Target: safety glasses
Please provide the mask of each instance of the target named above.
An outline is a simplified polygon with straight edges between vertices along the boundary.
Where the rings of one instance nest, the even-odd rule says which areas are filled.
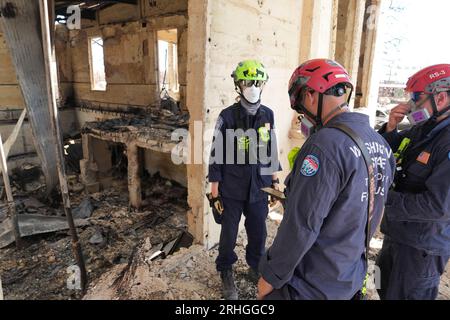
[[[252,87],[254,85],[255,87],[259,87],[263,86],[264,82],[263,80],[240,80],[239,83],[241,86],[246,87]]]
[[[410,94],[410,97],[412,101],[416,103],[420,101],[421,97],[426,93],[423,92],[414,92]]]

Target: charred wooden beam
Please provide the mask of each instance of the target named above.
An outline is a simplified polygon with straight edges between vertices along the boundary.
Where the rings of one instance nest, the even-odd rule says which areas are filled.
[[[81,290],[85,292],[87,284],[87,272],[81,246],[72,214],[65,168],[62,138],[58,113],[57,98],[58,85],[56,69],[52,68],[52,65],[55,54],[54,45],[51,40],[52,26],[54,26],[53,20],[49,19],[49,11],[53,12],[53,6],[49,7],[49,3],[53,5],[52,0],[39,0],[39,11],[41,26],[43,50],[45,79],[48,112],[50,116],[50,124],[54,138],[56,142],[56,146],[55,150],[57,169],[64,208],[72,239],[72,249],[80,271]]]
[[[56,143],[51,131],[51,126],[50,115],[47,108],[48,102],[45,73],[43,50],[39,26],[40,22],[39,6],[37,1],[21,0],[0,0],[0,9],[1,15],[0,19],[2,30],[10,50],[12,58],[25,102],[29,120],[31,127],[36,149],[41,161],[42,169],[46,179],[47,190],[48,194],[56,186],[58,179],[56,163]]]

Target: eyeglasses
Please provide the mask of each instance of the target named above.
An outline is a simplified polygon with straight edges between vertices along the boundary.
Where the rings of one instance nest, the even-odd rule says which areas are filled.
[[[255,87],[262,87],[265,82],[262,80],[240,80],[239,83],[241,86],[246,87],[253,87],[251,86],[255,85]]]
[[[419,100],[420,101],[421,96],[424,95],[424,92],[414,92],[410,94],[410,96],[411,100],[415,102],[416,104]]]

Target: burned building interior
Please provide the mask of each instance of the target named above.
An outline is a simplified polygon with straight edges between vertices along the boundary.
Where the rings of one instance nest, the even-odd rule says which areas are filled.
[[[172,130],[188,127],[189,113],[186,107],[187,1],[180,1],[167,7],[151,7],[151,1],[54,1],[54,15],[55,27],[53,36],[59,88],[57,101],[64,145],[64,159],[75,224],[78,229],[90,278],[114,264],[127,262],[140,242],[148,238],[154,245],[165,245],[161,249],[168,255],[177,248],[191,245],[194,239],[187,231],[187,180],[186,165],[174,166],[171,161],[171,151],[177,143],[171,140]],[[37,90],[45,90],[45,76],[34,83],[15,75],[13,59],[8,48],[9,43],[2,32],[2,81],[18,84],[1,103],[8,108],[2,109],[2,134],[7,136],[14,130],[17,120],[22,115],[15,143],[8,158],[8,169],[11,173],[11,184],[24,248],[8,257],[2,257],[2,278],[6,293],[17,291],[18,297],[51,298],[71,298],[63,293],[65,280],[51,284],[51,279],[60,276],[67,279],[67,272],[63,265],[71,265],[70,245],[64,248],[68,234],[57,181],[56,161],[53,155],[51,137],[41,145],[34,145],[33,137],[51,133],[40,131],[39,121],[35,127],[30,114],[25,111],[12,109],[13,106],[32,106]],[[1,212],[0,244],[3,249],[15,241],[8,220],[8,206],[4,205]],[[35,278],[46,277],[49,284],[48,292],[37,293],[41,285],[37,284],[35,291],[13,286],[30,276]],[[47,245],[58,247],[48,258],[52,261],[69,259],[53,270],[32,261],[50,249]],[[76,30],[67,29],[68,6],[79,5],[81,16],[81,28]],[[35,121],[43,120],[36,109]],[[20,71],[26,75],[28,65]],[[42,104],[42,113],[49,112]],[[33,30],[37,39],[39,30]]]
[[[195,161],[175,165],[172,156],[180,141],[172,137],[175,130],[189,130],[191,140],[199,141],[202,151],[210,140],[217,117],[222,109],[234,103],[236,96],[230,74],[235,63],[254,55],[266,62],[270,75],[266,99],[276,113],[284,178],[288,173],[287,156],[291,148],[305,142],[299,134],[297,117],[290,108],[286,90],[290,75],[299,62],[314,57],[330,57],[346,65],[356,83],[356,96],[351,103],[355,109],[365,107],[373,118],[376,113],[372,103],[378,89],[372,82],[376,29],[367,28],[363,22],[369,18],[368,7],[380,4],[381,0],[121,0],[109,1],[34,0],[0,0],[0,129],[3,178],[1,182],[0,227],[0,290],[7,299],[221,299],[221,289],[214,263],[221,228],[214,221],[205,196],[207,189],[207,164]],[[257,289],[245,278],[243,264],[238,266],[238,285],[241,298],[255,299]],[[81,250],[88,282],[79,284],[79,258],[73,251],[77,245]],[[275,217],[269,226],[269,242],[273,240],[279,222]],[[238,255],[245,256],[245,241],[239,236]],[[67,222],[71,215],[74,226]]]

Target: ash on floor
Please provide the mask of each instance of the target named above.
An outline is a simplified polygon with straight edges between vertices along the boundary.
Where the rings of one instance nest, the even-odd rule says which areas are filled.
[[[147,197],[149,205],[138,211],[129,210],[127,184],[118,181],[112,189],[91,195],[89,201],[92,205],[94,210],[88,221],[88,226],[77,228],[84,255],[90,281],[94,282],[100,276],[113,267],[128,262],[137,246],[143,239],[149,239],[156,244],[166,242],[178,236],[180,232],[187,229],[187,189],[156,176],[147,185]],[[18,299],[44,300],[82,299],[79,291],[69,290],[67,284],[69,267],[75,265],[71,247],[71,239],[67,231],[63,231],[45,235],[41,235],[24,238],[25,248],[19,251],[12,245],[4,249],[0,249],[0,271],[5,299],[13,300]],[[87,199],[84,195],[73,193],[71,198],[74,208]]]
[[[99,281],[92,285],[85,299],[153,299],[176,300],[180,299],[187,300],[222,300],[221,284],[219,275],[215,269],[215,259],[217,255],[217,248],[207,251],[197,245],[188,249],[184,249],[174,255],[163,260],[149,261],[144,258],[132,268],[127,268],[126,263],[118,266],[104,274]],[[234,268],[235,272],[235,277],[240,300],[255,300],[257,292],[256,288],[246,277],[247,267],[245,260],[246,235],[244,229],[239,235],[236,250],[239,259]],[[450,299],[449,281],[450,275],[450,266],[442,279],[439,299]],[[268,229],[267,247],[271,245],[278,228],[278,222],[268,219],[267,223]],[[382,245],[382,235],[378,233],[373,243],[375,247],[370,250],[372,263]],[[379,300],[376,290],[369,290],[369,300]],[[145,257],[145,253],[141,256]]]

